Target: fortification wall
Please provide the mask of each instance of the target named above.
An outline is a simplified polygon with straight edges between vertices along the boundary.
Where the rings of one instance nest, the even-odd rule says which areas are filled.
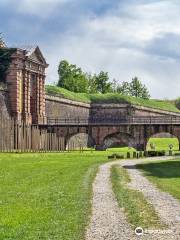
[[[83,118],[85,119],[89,117],[90,109],[90,105],[88,104],[77,102],[62,98],[46,95],[46,112],[47,118],[60,118],[64,119],[75,118]]]
[[[132,108],[127,104],[92,104],[91,107],[90,115],[97,118],[111,118],[115,117],[119,118],[124,116],[128,116],[132,114]]]
[[[58,97],[47,95],[46,96],[46,112],[47,118],[63,118],[61,119],[77,118],[86,119],[90,117],[99,118],[114,118],[131,116],[135,116],[139,117],[144,116],[180,116],[180,114],[172,112],[140,106],[127,104],[88,104],[74,101]]]

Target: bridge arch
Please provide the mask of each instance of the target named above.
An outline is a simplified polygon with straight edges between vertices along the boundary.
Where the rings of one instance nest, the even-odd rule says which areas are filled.
[[[91,147],[95,145],[95,141],[92,136],[87,133],[75,133],[67,137],[66,142],[66,149],[70,149],[71,150],[75,149],[86,148]]]
[[[116,132],[111,134],[110,134],[105,137],[103,141],[104,146],[105,148],[116,147],[123,147],[127,146],[130,147],[136,147],[135,138],[131,135],[127,133],[123,132]]]
[[[146,144],[145,148],[150,150],[151,148],[152,150],[154,144],[155,149],[164,150],[169,149],[169,145],[172,144],[173,146],[173,150],[179,150],[180,140],[180,138],[174,134],[173,133],[162,131],[164,132],[158,132],[153,134],[147,138]],[[160,138],[161,140],[161,141],[159,140]]]

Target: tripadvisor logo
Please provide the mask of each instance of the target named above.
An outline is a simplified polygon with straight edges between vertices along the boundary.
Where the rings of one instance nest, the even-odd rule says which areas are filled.
[[[143,234],[144,232],[142,228],[141,227],[137,227],[135,230],[135,234],[138,236],[144,235]]]

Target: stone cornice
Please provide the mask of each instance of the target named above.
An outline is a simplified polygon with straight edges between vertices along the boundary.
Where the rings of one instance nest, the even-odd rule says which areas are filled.
[[[147,107],[136,105],[130,105],[136,109],[145,111],[149,112],[158,113],[166,114],[167,115],[180,116],[180,111],[179,113],[177,112],[178,113],[174,112],[168,111],[160,109]]]
[[[76,101],[70,100],[65,98],[57,97],[59,96],[46,95],[45,98],[46,100],[58,102],[74,106],[84,107],[87,108],[91,108],[91,105],[87,103],[84,103]]]

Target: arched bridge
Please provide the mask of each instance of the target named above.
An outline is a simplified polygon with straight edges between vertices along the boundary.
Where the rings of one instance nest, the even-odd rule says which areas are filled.
[[[144,150],[148,141],[151,136],[156,135],[161,133],[169,134],[176,137],[180,140],[180,116],[165,116],[136,116],[114,117],[110,117],[108,116],[100,118],[94,117],[86,118],[47,118],[47,125],[41,125],[42,128],[48,128],[50,131],[55,133],[59,136],[65,138],[66,146],[73,140],[73,142],[77,142],[81,145],[86,146],[90,146],[95,145],[101,147],[113,145],[115,143],[121,145],[126,145],[134,147],[138,150]]]

